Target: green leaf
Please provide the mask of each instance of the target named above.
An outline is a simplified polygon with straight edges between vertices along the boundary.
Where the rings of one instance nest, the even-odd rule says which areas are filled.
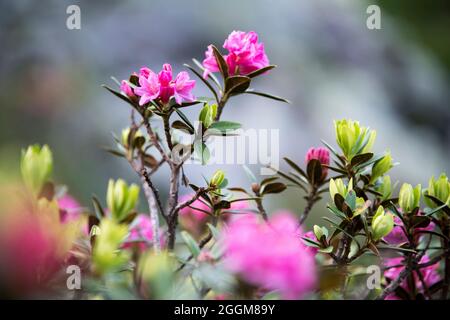
[[[429,195],[423,195],[427,198],[433,201],[436,205],[441,206],[443,211],[448,215],[450,215],[450,207],[448,206],[443,202],[437,198],[433,196]]]
[[[105,215],[104,211],[97,196],[93,195],[92,197],[92,201],[94,209],[96,216],[100,221]]]
[[[247,77],[252,78],[253,78],[262,74],[270,70],[275,68],[277,66],[275,65],[268,65],[268,66],[258,69],[246,75]]]
[[[219,240],[220,238],[220,232],[216,227],[209,223],[207,223],[207,225],[214,239]]]
[[[211,126],[207,129],[217,130],[221,132],[226,133],[227,131],[231,131],[236,130],[241,128],[241,124],[236,122],[226,121],[217,121],[210,125]]]
[[[185,231],[181,231],[181,235],[183,239],[183,240],[194,257],[198,257],[199,253],[200,255],[201,250],[197,243],[196,242],[189,233]]]
[[[198,141],[194,143],[194,150],[196,154],[201,161],[203,165],[207,164],[210,158],[210,153],[208,148],[205,143],[201,142],[202,141]]]
[[[293,161],[286,157],[283,157],[284,160],[296,171],[302,176],[306,178],[308,178],[307,174],[295,163]]]
[[[275,177],[271,177],[263,179],[260,184],[260,186],[263,186],[271,182],[273,182],[277,180],[278,179],[280,178],[276,176]]]
[[[286,103],[290,103],[290,101],[286,99],[282,98],[278,96],[273,95],[266,93],[264,93],[252,90],[246,90],[244,93],[256,95],[271,99],[278,101],[284,102]]]
[[[323,249],[319,249],[318,252],[325,253],[329,253],[333,252],[333,248],[334,250],[333,246],[329,246],[329,247]]]
[[[115,90],[111,88],[106,85],[103,84],[102,87],[106,89],[117,97],[131,105],[133,108],[137,110],[137,109],[134,103],[126,96]]]
[[[194,126],[192,124],[183,112],[177,108],[175,108],[176,113],[177,113],[182,120],[190,127],[191,131],[195,132]]]

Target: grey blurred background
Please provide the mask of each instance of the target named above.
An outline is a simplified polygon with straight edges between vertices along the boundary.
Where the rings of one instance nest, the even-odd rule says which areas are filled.
[[[311,146],[319,146],[321,138],[335,145],[333,120],[345,117],[355,119],[379,132],[374,150],[381,152],[389,148],[395,160],[402,164],[391,171],[394,180],[426,184],[430,176],[445,171],[450,173],[450,76],[450,3],[446,1],[391,1],[331,0],[188,1],[117,1],[41,1],[21,0],[0,2],[0,185],[18,182],[20,149],[32,143],[48,143],[55,153],[55,181],[68,185],[71,193],[86,205],[92,193],[104,196],[108,178],[123,177],[130,181],[138,181],[127,163],[104,152],[102,146],[112,145],[111,132],[118,132],[128,124],[129,108],[99,86],[103,83],[111,83],[110,75],[122,79],[145,64],[158,71],[164,62],[170,62],[177,73],[192,58],[203,59],[205,49],[210,42],[220,46],[231,30],[256,31],[264,43],[271,63],[279,65],[277,69],[255,81],[253,87],[288,98],[293,104],[287,105],[253,96],[240,97],[232,100],[225,110],[224,118],[241,122],[245,128],[271,128],[280,130],[280,153],[303,164],[305,151]],[[297,191],[289,190],[266,205],[271,209],[284,208],[300,212],[302,207]],[[366,26],[368,4],[378,4],[381,8],[382,30],[368,30]],[[67,30],[66,25],[66,9],[72,3],[81,7],[81,30]],[[233,186],[248,183],[241,166],[224,166]],[[193,182],[201,182],[200,172],[207,176],[217,168],[212,166],[191,170],[189,176]],[[156,177],[162,193],[166,193],[167,171],[162,171]],[[315,222],[326,211],[318,205],[309,223]],[[199,81],[195,93],[199,96],[208,93]],[[193,107],[187,113],[195,118],[200,107]],[[258,166],[251,166],[256,173]]]

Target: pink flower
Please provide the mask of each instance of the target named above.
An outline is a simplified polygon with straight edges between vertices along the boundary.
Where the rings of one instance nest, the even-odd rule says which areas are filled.
[[[121,83],[120,90],[126,95],[131,98],[134,97],[135,97],[134,93],[132,89],[126,80],[122,80]]]
[[[203,65],[205,69],[202,77],[206,79],[211,72],[218,72],[219,70],[218,64],[213,52],[212,45],[208,45],[206,53],[205,51],[205,58],[203,61]]]
[[[329,165],[330,163],[330,156],[329,152],[326,148],[320,147],[316,148],[310,148],[307,152],[306,156],[305,157],[305,163],[307,164],[312,160],[314,159],[319,160],[322,165]],[[322,179],[326,178],[328,172],[328,168],[324,167],[322,167]]]
[[[394,216],[394,223],[395,223],[394,227],[390,233],[386,236],[385,235],[384,240],[391,244],[399,244],[403,243],[408,242],[408,240],[403,230],[403,223],[399,217],[395,215]],[[431,231],[434,229],[435,225],[432,221],[427,227],[423,228],[416,228],[415,231],[415,236],[416,238],[421,236],[423,234],[419,231]],[[421,212],[419,212],[419,215],[421,215]]]
[[[180,210],[179,215],[179,221],[182,228],[187,231],[196,238],[201,237],[206,229],[206,223],[210,221],[210,216],[202,211],[210,212],[211,210],[204,202],[200,200],[195,200],[191,205],[184,208]],[[191,195],[185,195],[180,198],[179,202],[182,203],[192,198],[193,194]]]
[[[160,89],[159,96],[161,100],[163,103],[167,103],[170,99],[170,97],[174,95],[174,90],[172,82],[172,69],[170,64],[163,64],[163,69],[159,72],[158,77],[160,85]]]
[[[61,217],[61,222],[64,222],[62,223],[73,221],[79,218],[83,210],[80,204],[73,197],[68,194],[66,194],[57,200],[60,211]]]
[[[150,70],[148,76],[140,75],[139,80],[140,87],[135,88],[135,94],[141,97],[139,103],[141,106],[159,97],[160,91],[160,85],[158,77],[159,76]]]
[[[403,230],[403,224],[399,217],[395,216],[394,217],[394,227],[390,233],[388,235],[384,237],[384,240],[391,244],[398,244],[408,242],[408,240]]]
[[[195,81],[194,80],[190,80],[188,73],[184,71],[181,71],[177,76],[173,85],[174,87],[174,96],[177,103],[180,104],[184,101],[191,101],[195,100],[195,98],[192,93],[191,91],[192,91],[195,85]]]
[[[404,257],[397,257],[395,258],[391,258],[385,259],[384,264],[387,267],[393,267],[388,269],[384,272],[384,276],[392,281],[398,277],[405,267],[404,264]],[[424,279],[425,285],[429,287],[441,280],[438,272],[439,262],[430,266],[419,269]],[[419,292],[424,293],[423,285],[421,280],[417,273],[418,271],[413,271],[414,285]],[[403,289],[409,292],[413,289],[409,286],[407,278],[400,285]],[[391,294],[385,299],[390,300],[396,300],[401,298],[396,295]],[[429,262],[430,260],[428,256],[424,255],[420,261],[421,264]],[[401,265],[398,267],[394,267],[394,266]]]
[[[243,215],[248,214],[255,214],[248,209],[250,209],[250,205],[248,201],[236,201],[231,203],[231,205],[229,209],[223,209],[224,213],[223,211],[220,216],[225,222],[229,222],[233,219],[235,218],[237,219]],[[225,211],[234,211],[234,213],[228,212]]]
[[[278,213],[272,217],[268,223],[261,221],[257,215],[246,214],[232,220],[223,235],[223,243],[225,250],[225,263],[228,269],[240,275],[242,279],[265,290],[279,290],[283,297],[287,299],[297,299],[314,288],[316,281],[315,263],[314,256],[301,241],[300,235],[301,231],[298,228],[296,219],[289,213]]]
[[[130,226],[130,232],[122,248],[130,248],[137,247],[141,252],[151,247],[152,242],[154,241],[152,223],[150,217],[146,214],[139,214],[135,219]],[[164,244],[164,240],[162,233],[159,240],[162,246]]]
[[[269,65],[269,61],[264,49],[264,44],[258,42],[258,35],[252,31],[247,33],[242,31],[233,31],[224,42],[223,48],[228,49],[228,54],[224,56],[228,66],[229,72],[232,75],[245,75]],[[209,74],[211,72],[217,72],[219,69],[211,45],[210,45],[205,53],[205,58],[203,62],[203,65],[205,69],[203,76],[205,79]]]
[[[195,80],[191,80],[187,72],[183,71],[178,74],[174,80],[171,65],[166,63],[158,74],[154,73],[153,71],[146,67],[141,68],[139,74],[139,86],[134,91],[135,94],[141,97],[139,103],[141,106],[153,100],[158,99],[164,104],[168,103],[173,96],[177,103],[181,104],[184,101],[192,101],[196,99],[191,92],[195,86]]]

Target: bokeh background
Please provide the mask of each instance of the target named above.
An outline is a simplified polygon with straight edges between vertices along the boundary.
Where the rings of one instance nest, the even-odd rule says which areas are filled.
[[[104,152],[101,147],[112,145],[111,132],[118,132],[128,124],[129,108],[99,86],[110,81],[110,75],[122,79],[145,64],[157,70],[164,62],[170,62],[177,73],[193,57],[202,60],[207,45],[213,43],[220,46],[232,30],[256,31],[264,43],[271,62],[280,66],[269,75],[258,78],[253,86],[289,99],[293,104],[286,105],[252,96],[232,100],[225,110],[224,118],[241,122],[245,128],[271,128],[280,130],[280,153],[302,163],[307,148],[321,144],[320,138],[334,144],[333,120],[346,117],[352,118],[379,131],[375,151],[390,150],[395,160],[401,164],[392,170],[394,180],[426,184],[429,177],[444,171],[450,174],[450,36],[450,1],[405,1],[317,0],[313,1],[285,0],[170,1],[166,0],[138,1],[112,1],[13,0],[0,2],[0,188],[20,184],[19,158],[21,148],[33,143],[47,143],[53,149],[55,160],[55,181],[68,185],[71,194],[87,205],[92,194],[104,196],[108,178],[123,177],[130,181],[138,181],[128,164]],[[298,191],[289,190],[266,205],[271,209],[284,208],[299,213],[302,207]],[[66,25],[66,7],[75,3],[81,7],[81,30],[67,30]],[[378,4],[381,8],[382,30],[368,30],[366,26],[368,4]],[[225,166],[232,185],[249,184],[241,166]],[[201,172],[207,176],[216,168],[212,167],[193,168],[189,175],[192,181],[201,181]],[[162,171],[155,177],[162,193],[166,195],[167,171]],[[324,206],[317,206],[308,224],[316,223],[325,212]],[[207,93],[199,82],[195,93],[200,96]],[[199,107],[194,107],[187,113],[195,117]],[[0,202],[8,201],[2,195]]]

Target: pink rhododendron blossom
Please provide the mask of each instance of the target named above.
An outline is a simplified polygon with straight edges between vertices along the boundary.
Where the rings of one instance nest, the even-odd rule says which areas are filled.
[[[188,73],[184,71],[181,71],[177,76],[174,83],[174,96],[177,103],[180,104],[184,101],[191,101],[195,100],[195,98],[192,93],[192,91],[195,85],[195,81],[194,80],[190,80]]]
[[[169,102],[170,98],[174,97],[177,103],[181,104],[184,101],[193,101],[195,98],[192,91],[195,86],[195,80],[191,80],[187,72],[183,71],[177,74],[174,80],[171,65],[166,63],[158,74],[146,67],[141,68],[139,74],[139,86],[134,90],[134,94],[140,96],[139,103],[141,106],[153,100],[158,99],[165,104]],[[128,88],[124,88],[123,92]]]
[[[405,267],[404,265],[405,263],[403,257],[398,257],[394,258],[389,258],[385,259],[384,264],[387,267],[393,267],[388,269],[384,272],[384,276],[390,280],[394,280],[398,277]],[[425,267],[420,269],[422,275],[426,286],[429,287],[441,280],[438,272],[439,262],[430,266]],[[413,272],[414,281],[414,285],[417,291],[423,293],[425,291],[421,280],[417,273],[418,271]],[[412,288],[410,288],[407,278],[399,285],[408,292],[410,292]],[[430,260],[428,256],[424,255],[420,261],[420,264],[429,262]],[[395,300],[400,298],[394,294],[392,294],[386,297],[387,300]],[[401,265],[398,267],[394,267],[394,266]]]
[[[132,89],[126,80],[122,80],[121,83],[120,90],[126,95],[131,98],[134,97],[135,97],[135,95]]]
[[[232,75],[245,75],[269,65],[269,61],[264,49],[264,44],[259,42],[258,41],[258,35],[254,32],[233,31],[224,42],[223,47],[228,50],[228,54],[224,56],[224,58],[228,66],[229,72]],[[208,46],[203,63],[205,70],[203,76],[205,78],[212,72],[217,72],[219,69],[211,46]]]
[[[158,75],[150,70],[148,76],[142,76],[144,75],[139,76],[139,86],[134,90],[135,94],[141,97],[139,103],[141,106],[155,99],[159,96],[160,92],[160,85]]]
[[[249,283],[267,290],[279,290],[285,299],[299,298],[314,288],[316,280],[315,263],[314,255],[303,244],[300,237],[301,231],[298,227],[297,221],[291,214],[282,212],[273,216],[268,223],[261,221],[257,215],[246,214],[232,220],[225,231],[222,239],[225,250],[225,263],[230,270],[239,274],[241,278]]]
[[[61,218],[61,222],[65,223],[66,222],[73,221],[79,218],[81,213],[82,213],[82,208],[80,204],[71,196],[67,194],[66,194],[57,200],[59,209],[60,209]]]
[[[330,163],[330,155],[328,149],[321,147],[317,147],[319,148],[310,148],[307,152],[306,156],[305,157],[305,162],[307,165],[310,161],[314,159],[319,160],[321,164],[325,165],[329,165]],[[327,176],[328,172],[328,168],[324,167],[322,167],[322,177],[323,179]]]
[[[250,205],[248,201],[234,201],[236,202],[232,202],[229,209],[223,209],[224,213],[223,211],[220,216],[223,221],[228,222],[235,218],[238,218],[246,214],[255,214],[248,209],[250,209]],[[232,213],[228,211],[232,211],[234,213]]]
[[[150,217],[146,214],[139,214],[135,219],[130,226],[130,232],[122,248],[137,248],[141,251],[143,251],[151,247],[152,247],[152,242],[154,241],[152,223]],[[164,241],[162,233],[159,240],[162,246]]]
[[[384,240],[391,244],[399,244],[403,243],[408,242],[408,240],[403,229],[403,223],[399,217],[394,215],[394,221],[395,225],[391,232],[386,236],[385,235]],[[415,237],[419,237],[423,234],[417,231],[431,231],[434,229],[435,225],[432,221],[427,227],[423,228],[417,228],[415,229],[416,233]],[[419,215],[421,214],[419,211]]]
[[[187,231],[196,238],[200,238],[206,229],[206,223],[210,221],[210,216],[202,211],[210,212],[211,210],[204,202],[200,200],[195,200],[191,205],[184,208],[180,210],[179,215],[179,221],[182,228]],[[180,198],[180,203],[190,200],[194,195],[185,195]]]

